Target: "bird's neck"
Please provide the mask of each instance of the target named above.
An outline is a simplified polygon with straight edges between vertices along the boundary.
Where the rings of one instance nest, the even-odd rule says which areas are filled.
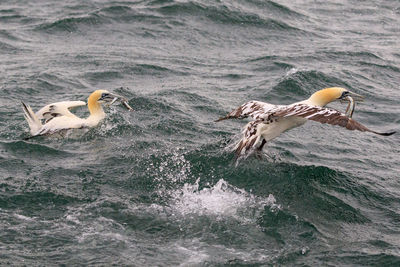
[[[332,87],[330,88],[326,88],[318,91],[311,95],[309,99],[305,100],[304,103],[311,105],[323,107],[329,103],[338,99],[341,95],[344,89],[342,88],[336,87]]]
[[[307,99],[303,102],[309,105],[317,106],[322,107],[326,106],[328,103],[332,102],[332,97],[329,95],[320,93],[320,91],[317,92],[310,96],[311,97]]]
[[[88,107],[90,114],[90,115],[87,119],[90,124],[94,126],[98,124],[101,120],[105,118],[105,114],[102,107],[98,102],[93,100],[89,98],[88,103]]]

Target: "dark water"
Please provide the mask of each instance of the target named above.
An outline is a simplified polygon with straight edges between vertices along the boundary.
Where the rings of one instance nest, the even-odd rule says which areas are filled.
[[[213,123],[215,119],[248,100],[257,100],[286,104],[306,98],[314,91],[331,86],[342,86],[367,97],[367,103],[357,106],[354,118],[376,131],[399,130],[400,96],[400,4],[398,0],[376,1],[318,1],[212,0],[178,1],[171,0],[115,1],[72,1],[2,1],[0,5],[0,67],[1,89],[0,104],[0,265],[47,266],[51,265],[210,266],[236,265],[379,266],[400,266],[400,190],[399,135],[383,137],[310,122],[281,136],[269,144],[262,160],[252,158],[235,167],[233,155],[227,149],[245,122],[237,121]],[[28,135],[19,100],[24,100],[36,110],[48,103],[64,100],[84,100],[94,89],[109,89],[127,97],[135,112],[130,113],[116,105],[107,110],[108,117],[100,126],[85,132],[75,132],[65,138],[40,138],[22,141]]]

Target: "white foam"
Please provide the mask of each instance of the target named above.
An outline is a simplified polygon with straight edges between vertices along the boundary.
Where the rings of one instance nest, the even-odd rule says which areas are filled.
[[[204,263],[209,257],[208,252],[201,248],[200,247],[201,242],[200,242],[196,239],[195,239],[190,242],[192,246],[186,247],[184,247],[188,244],[184,244],[182,245],[176,244],[176,248],[177,252],[186,256],[186,259],[178,266],[192,266],[198,264]]]
[[[225,217],[233,217],[241,221],[247,221],[256,218],[263,210],[266,205],[272,209],[281,208],[275,204],[276,200],[271,193],[267,199],[261,197],[257,197],[252,194],[228,184],[225,180],[221,179],[213,186],[202,188],[204,189],[199,189],[199,179],[193,184],[186,183],[182,188],[173,192],[171,205],[175,212],[183,216],[187,216],[192,214],[210,216],[214,216],[218,219],[222,219]]]
[[[268,250],[268,248],[255,248],[248,250],[241,248],[233,247],[229,245],[227,246],[219,244],[212,244],[205,242],[200,239],[195,238],[193,239],[183,239],[163,248],[167,248],[169,252],[177,253],[182,260],[179,266],[185,267],[188,266],[193,266],[204,265],[205,261],[212,262],[215,266],[219,263],[225,263],[227,259],[235,259],[249,263],[254,262],[264,262],[271,259],[277,255]]]
[[[20,214],[15,213],[14,216],[19,219],[27,221],[34,221],[34,219],[30,217],[25,216]]]
[[[80,224],[81,223],[77,217],[69,214],[70,215],[68,215],[64,218],[68,221],[72,222],[76,224]]]
[[[298,69],[296,68],[291,68],[285,75],[285,76],[289,76],[294,74],[298,72]]]
[[[81,233],[76,237],[79,243],[96,240],[101,236],[100,240],[119,241],[125,242],[129,243],[129,237],[124,236],[120,231],[123,227],[118,223],[112,219],[101,216],[87,224],[81,225]]]
[[[184,155],[180,153],[183,148],[177,147],[171,151],[171,155],[157,166],[151,164],[151,168],[158,168],[158,174],[154,178],[155,181],[164,182],[174,183],[181,182],[185,181],[187,178],[191,176],[191,166],[190,162],[185,159]],[[180,170],[177,173],[176,169]]]

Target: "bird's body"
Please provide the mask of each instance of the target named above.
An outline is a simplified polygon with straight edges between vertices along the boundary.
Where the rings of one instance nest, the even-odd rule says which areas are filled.
[[[101,104],[106,103],[113,103],[116,99],[121,97],[110,93],[105,90],[96,90],[89,96],[87,105],[90,113],[89,118],[80,118],[70,112],[70,110],[81,106],[86,106],[85,101],[65,101],[49,104],[45,106],[35,113],[32,110],[28,105],[22,103],[25,117],[29,125],[30,129],[31,137],[52,134],[64,130],[91,127],[96,126],[101,120],[105,118],[105,114]],[[126,101],[124,105],[130,108]],[[41,123],[44,119],[44,124]]]
[[[231,112],[226,116],[221,118],[217,121],[234,118],[242,118],[251,117],[253,120],[244,127],[243,136],[235,148],[237,157],[246,156],[256,150],[261,150],[267,142],[277,137],[282,133],[295,127],[301,126],[309,120],[341,126],[351,130],[367,131],[382,135],[390,135],[395,132],[385,133],[380,133],[371,130],[344,114],[336,110],[324,107],[329,103],[336,100],[346,100],[352,96],[358,101],[362,101],[362,97],[356,94],[350,92],[343,88],[334,87],[321,90],[315,93],[308,99],[288,105],[275,105],[258,101],[251,101],[244,104]]]
[[[300,126],[306,123],[307,119],[296,117],[287,117],[289,118],[284,118],[277,120],[278,119],[272,120],[271,118],[270,122],[262,123],[258,124],[257,129],[258,127],[259,134],[267,141],[271,140],[277,137],[282,133],[293,128]]]

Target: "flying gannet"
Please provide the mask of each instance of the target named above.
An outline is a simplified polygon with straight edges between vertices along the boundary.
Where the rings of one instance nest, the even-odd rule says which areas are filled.
[[[70,109],[86,105],[85,101],[65,101],[49,104],[40,109],[38,112],[34,113],[29,105],[26,105],[23,101],[22,104],[25,118],[29,125],[31,136],[26,139],[38,136],[56,133],[64,130],[81,128],[92,127],[96,126],[101,120],[105,118],[105,114],[103,110],[102,104],[113,104],[116,100],[120,100],[127,109],[132,110],[125,98],[111,93],[106,90],[96,90],[89,96],[87,105],[90,115],[88,118],[80,118],[70,112]],[[43,119],[44,124],[41,123]]]
[[[276,105],[258,101],[251,101],[242,105],[225,116],[215,121],[222,121],[222,120],[235,118],[240,119],[245,118],[250,116],[253,120],[244,127],[243,136],[235,147],[236,154],[237,158],[245,157],[256,151],[261,151],[266,142],[275,138],[282,133],[295,127],[301,126],[308,120],[342,126],[350,130],[357,130],[365,132],[370,132],[385,136],[393,135],[396,132],[390,132],[382,133],[371,130],[351,118],[354,106],[350,111],[345,114],[331,108],[324,107],[327,104],[336,100],[349,101],[349,108],[353,101],[362,101],[364,97],[340,87],[333,87],[320,90],[311,95],[311,97],[305,100],[288,105]]]

